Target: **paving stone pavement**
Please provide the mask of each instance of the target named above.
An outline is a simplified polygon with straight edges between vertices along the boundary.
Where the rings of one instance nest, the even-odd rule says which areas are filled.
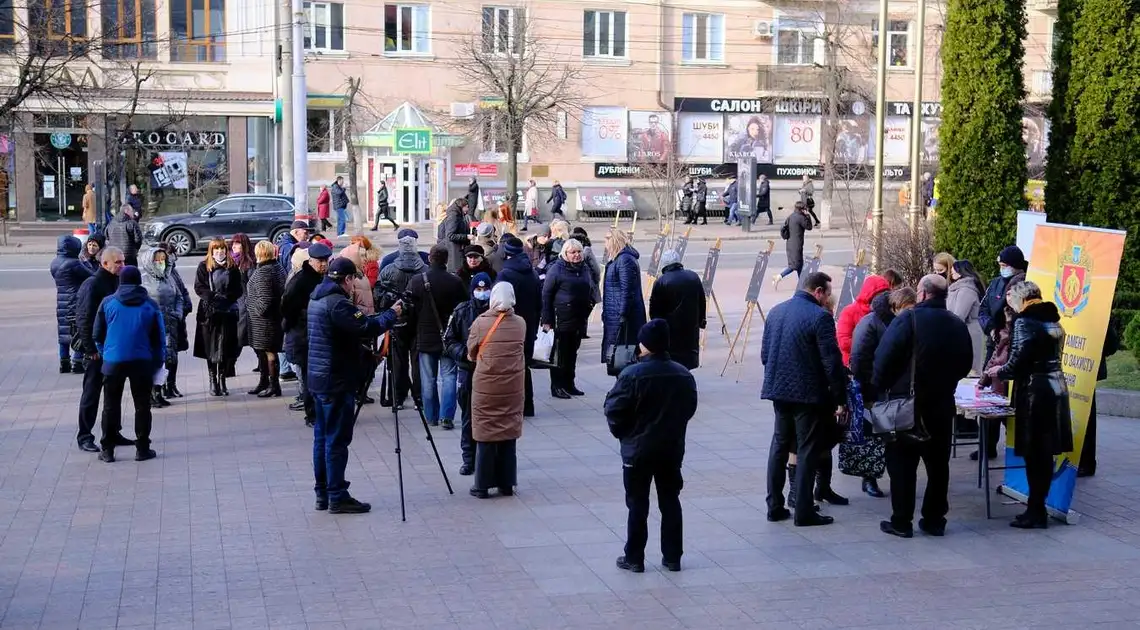
[[[254,379],[247,351],[228,399],[209,398],[203,364],[183,354],[180,383],[187,397],[154,414],[155,461],[102,463],[73,445],[80,376],[56,374],[52,291],[13,291],[0,304],[0,331],[5,347],[0,367],[0,629],[142,628],[184,629],[515,628],[862,628],[1136,627],[1140,625],[1140,466],[1134,456],[1140,432],[1137,422],[1101,417],[1101,475],[1079,485],[1075,508],[1085,516],[1078,525],[1025,533],[1006,526],[1018,509],[995,500],[995,519],[987,521],[966,448],[953,460],[949,535],[901,540],[880,534],[876,523],[889,512],[889,501],[862,496],[857,480],[836,475],[836,488],[853,499],[850,507],[824,508],[838,524],[806,530],[764,521],[764,470],[772,421],[771,406],[758,400],[758,336],[754,336],[740,384],[718,374],[727,344],[713,331],[705,366],[696,372],[702,404],[690,427],[684,471],[685,569],[673,574],[651,565],[643,576],[621,572],[612,565],[622,546],[625,514],[620,461],[600,411],[609,380],[598,363],[598,325],[581,353],[583,399],[557,402],[546,395],[546,375],[536,377],[538,416],[527,421],[519,447],[519,487],[517,496],[480,501],[466,495],[470,479],[458,476],[458,432],[433,432],[456,493],[449,497],[417,418],[401,414],[408,522],[399,519],[393,420],[387,410],[367,406],[357,427],[348,473],[354,495],[374,503],[371,515],[337,516],[312,511],[311,434],[281,400],[258,400],[243,393]],[[655,561],[658,542],[653,519],[648,558]],[[729,309],[728,320],[739,321],[739,309]]]

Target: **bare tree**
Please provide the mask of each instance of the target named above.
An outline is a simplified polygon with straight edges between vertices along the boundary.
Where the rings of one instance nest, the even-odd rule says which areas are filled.
[[[356,232],[362,231],[367,215],[367,211],[361,208],[359,199],[358,170],[358,161],[357,148],[353,137],[356,132],[358,107],[357,98],[360,90],[362,79],[348,76],[344,103],[339,121],[344,139],[346,151],[349,206],[349,210],[352,214],[353,227]]]
[[[566,62],[570,55],[561,56],[534,27],[524,8],[509,9],[510,19],[503,22],[495,18],[495,12],[507,9],[485,9],[481,35],[470,37],[463,46],[457,66],[460,81],[472,99],[482,103],[468,123],[469,133],[485,146],[492,146],[494,151],[506,154],[506,178],[507,200],[514,214],[517,199],[514,193],[518,188],[518,154],[523,151],[524,140],[530,148],[559,139],[559,127],[565,128],[567,118],[582,110],[582,71],[580,65]]]

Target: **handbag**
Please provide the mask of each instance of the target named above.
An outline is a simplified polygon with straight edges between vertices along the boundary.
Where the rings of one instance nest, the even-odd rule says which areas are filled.
[[[611,347],[606,360],[607,374],[610,376],[618,376],[624,368],[636,361],[638,345],[634,344],[624,344],[614,343]],[[626,323],[623,321],[619,327],[617,336],[619,340],[624,338],[624,334],[626,329]]]
[[[905,397],[890,398],[874,403],[869,412],[873,433],[882,436],[889,441],[900,439],[921,442],[928,440],[929,436],[916,413],[915,394],[915,385],[917,342],[917,329],[916,318],[912,312],[911,316],[912,334],[912,348],[910,364],[910,381],[909,394]]]
[[[476,356],[476,363],[480,359],[487,341],[488,341],[499,326],[506,314],[506,311],[499,314],[494,323],[479,343],[478,352]]]

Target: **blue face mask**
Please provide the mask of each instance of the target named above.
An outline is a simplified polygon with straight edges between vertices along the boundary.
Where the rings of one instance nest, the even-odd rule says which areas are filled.
[[[1000,275],[1004,278],[1011,278],[1014,274],[1014,268],[1007,266],[1000,269]]]
[[[473,294],[474,299],[478,301],[484,301],[484,302],[489,300],[490,292],[485,290],[475,290]]]

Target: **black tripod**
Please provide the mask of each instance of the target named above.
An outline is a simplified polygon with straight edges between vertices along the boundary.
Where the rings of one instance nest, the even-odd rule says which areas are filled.
[[[397,459],[398,482],[400,495],[401,520],[406,522],[405,494],[402,472],[402,457],[400,423],[398,411],[399,407],[396,397],[395,376],[393,372],[391,358],[398,350],[398,336],[391,331],[387,333],[389,344],[389,351],[387,356],[381,358],[379,368],[383,370],[383,377],[382,388],[386,389],[391,406],[395,429],[395,452]],[[454,493],[429,426],[423,413],[421,404],[417,404],[416,409],[442,475],[449,493],[453,495]],[[363,406],[365,397],[375,377],[375,370],[373,370],[357,398],[355,413],[357,419]]]

